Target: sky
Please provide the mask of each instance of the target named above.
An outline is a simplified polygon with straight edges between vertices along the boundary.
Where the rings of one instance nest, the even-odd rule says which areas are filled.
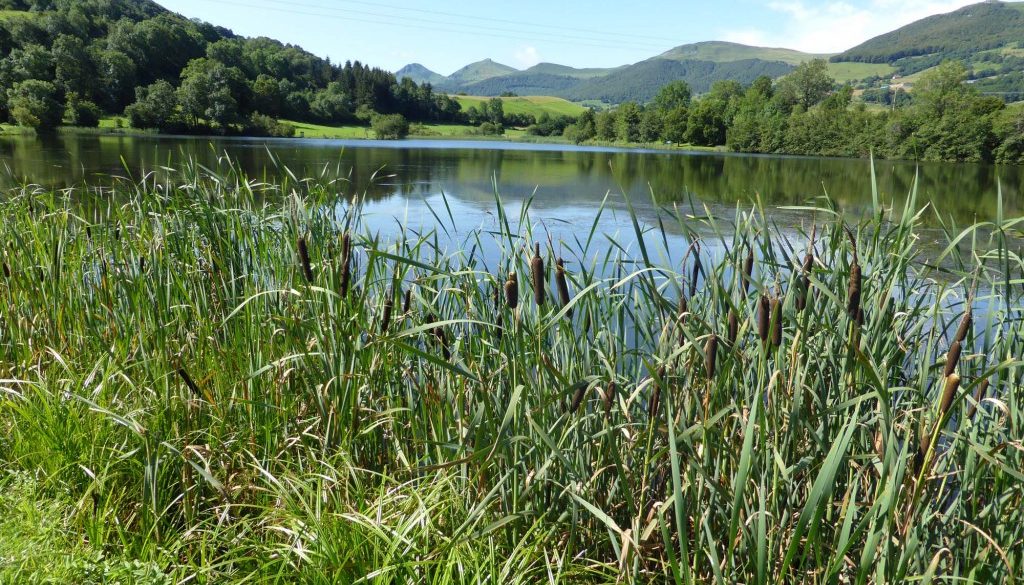
[[[783,47],[815,53],[838,53],[866,40],[929,15],[951,11],[979,0],[775,0],[764,2],[749,0],[677,1],[651,0],[518,0],[514,2],[442,0],[156,0],[170,10],[228,28],[244,36],[266,36],[297,45],[335,62],[354,60],[393,71],[415,61],[445,76],[469,63],[488,58],[521,69],[546,61],[577,67],[612,67],[644,60],[679,45],[710,40],[722,40],[762,46]]]

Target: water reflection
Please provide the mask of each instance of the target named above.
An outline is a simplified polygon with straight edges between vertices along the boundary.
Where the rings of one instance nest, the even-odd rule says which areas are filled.
[[[586,149],[565,146],[423,141],[400,142],[267,140],[113,136],[109,135],[61,135],[46,139],[22,136],[0,136],[0,159],[9,171],[0,181],[5,187],[23,181],[53,187],[79,186],[112,175],[162,173],[188,159],[213,168],[225,153],[253,176],[273,180],[277,174],[271,155],[299,176],[318,174],[325,168],[349,175],[352,193],[366,193],[370,200],[415,199],[445,194],[478,211],[494,209],[493,178],[506,201],[520,201],[537,191],[533,206],[540,211],[574,207],[593,210],[608,192],[632,194],[638,200],[650,201],[652,191],[661,205],[686,200],[689,192],[704,204],[729,207],[759,198],[769,206],[804,205],[827,192],[838,206],[855,213],[868,207],[872,196],[868,161],[858,160]],[[1002,184],[1005,216],[1024,214],[1024,168],[969,164],[918,164],[881,160],[877,165],[879,189],[885,199],[902,202],[919,173],[919,198],[961,223],[994,219],[997,208],[997,182]]]

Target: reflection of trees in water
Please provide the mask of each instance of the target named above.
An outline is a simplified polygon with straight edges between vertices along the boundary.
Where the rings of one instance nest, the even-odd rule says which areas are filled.
[[[338,190],[377,199],[400,195],[412,198],[444,192],[469,203],[493,205],[492,176],[496,178],[503,197],[516,201],[539,189],[535,207],[598,204],[607,192],[624,189],[636,198],[648,199],[652,190],[661,204],[685,200],[688,192],[707,203],[724,204],[759,198],[768,205],[804,205],[827,192],[838,205],[851,209],[863,208],[872,200],[868,161],[859,160],[665,153],[547,151],[451,148],[352,147],[328,141],[265,141],[68,134],[50,138],[10,137],[0,138],[0,155],[16,178],[59,188],[97,182],[100,175],[125,175],[122,158],[136,178],[149,171],[164,179],[168,173],[161,167],[176,167],[189,160],[215,170],[224,152],[255,179],[273,181],[283,174],[267,151],[267,143],[277,161],[298,176],[326,176],[346,179]],[[1024,168],[983,165],[927,163],[920,166],[919,201],[932,201],[937,209],[961,222],[992,218],[996,212],[996,175],[1003,183],[1005,213],[1009,216],[1024,214]],[[901,205],[914,181],[917,165],[908,162],[880,161],[876,165],[880,191],[885,198]]]

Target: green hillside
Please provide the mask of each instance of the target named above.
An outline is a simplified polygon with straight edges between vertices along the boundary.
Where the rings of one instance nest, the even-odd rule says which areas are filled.
[[[544,113],[554,116],[562,115],[577,116],[585,110],[583,106],[573,103],[561,98],[545,96],[522,96],[518,97],[507,97],[501,98],[504,110],[507,114],[525,114],[537,117]],[[480,104],[494,98],[479,96],[463,96],[453,96],[460,104],[464,111],[472,107],[479,108]]]
[[[551,63],[540,63],[521,72],[527,75],[548,75],[563,76],[578,79],[588,79],[605,76],[619,68],[589,68],[577,69],[572,67]]]
[[[718,63],[732,62],[755,59],[765,61],[778,61],[793,65],[798,65],[803,62],[816,58],[828,58],[828,54],[812,54],[784,48],[771,48],[750,46],[736,43],[717,41],[710,41],[678,46],[662,54],[657,58],[680,61],[708,61]]]
[[[886,34],[874,38],[832,58],[836,62],[849,61],[871,63],[894,63],[898,66],[912,65],[915,58],[928,56],[934,58],[969,58],[979,53],[1015,44],[1024,39],[1024,3],[986,2],[965,7],[947,14],[931,16]]]

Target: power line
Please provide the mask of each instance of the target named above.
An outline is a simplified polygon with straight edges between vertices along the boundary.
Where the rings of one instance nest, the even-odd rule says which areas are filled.
[[[548,25],[548,24],[469,15],[440,11],[413,8],[381,3],[356,0],[334,0],[339,3],[359,5],[440,16],[448,16],[470,20],[486,22],[492,22],[552,30],[560,32],[568,31],[614,37],[663,41],[678,44],[678,39],[637,34],[624,33],[569,27],[561,25]]]
[[[441,21],[426,21],[421,18],[397,17],[383,14],[343,9],[333,9],[322,7],[313,7],[322,10],[331,10],[354,13],[388,19],[379,20],[360,18],[273,6],[256,5],[232,0],[206,0],[210,2],[260,10],[264,10],[334,19],[343,21],[386,25],[435,32],[445,32],[492,38],[504,38],[515,40],[600,48],[612,47],[640,51],[665,50],[663,46],[648,45],[642,46],[593,38],[566,36],[553,37],[521,36],[531,33],[465,24],[453,23],[445,23]],[[426,26],[419,24],[405,24],[393,21],[396,19],[411,20],[421,23],[432,22],[445,27],[474,27],[470,29],[462,28],[440,28],[436,26]],[[277,1],[276,4],[289,5],[308,9],[311,5],[295,2]],[[481,29],[493,30],[498,32],[481,32]],[[517,34],[501,34],[504,32],[509,32]],[[579,43],[576,39],[584,41]]]

